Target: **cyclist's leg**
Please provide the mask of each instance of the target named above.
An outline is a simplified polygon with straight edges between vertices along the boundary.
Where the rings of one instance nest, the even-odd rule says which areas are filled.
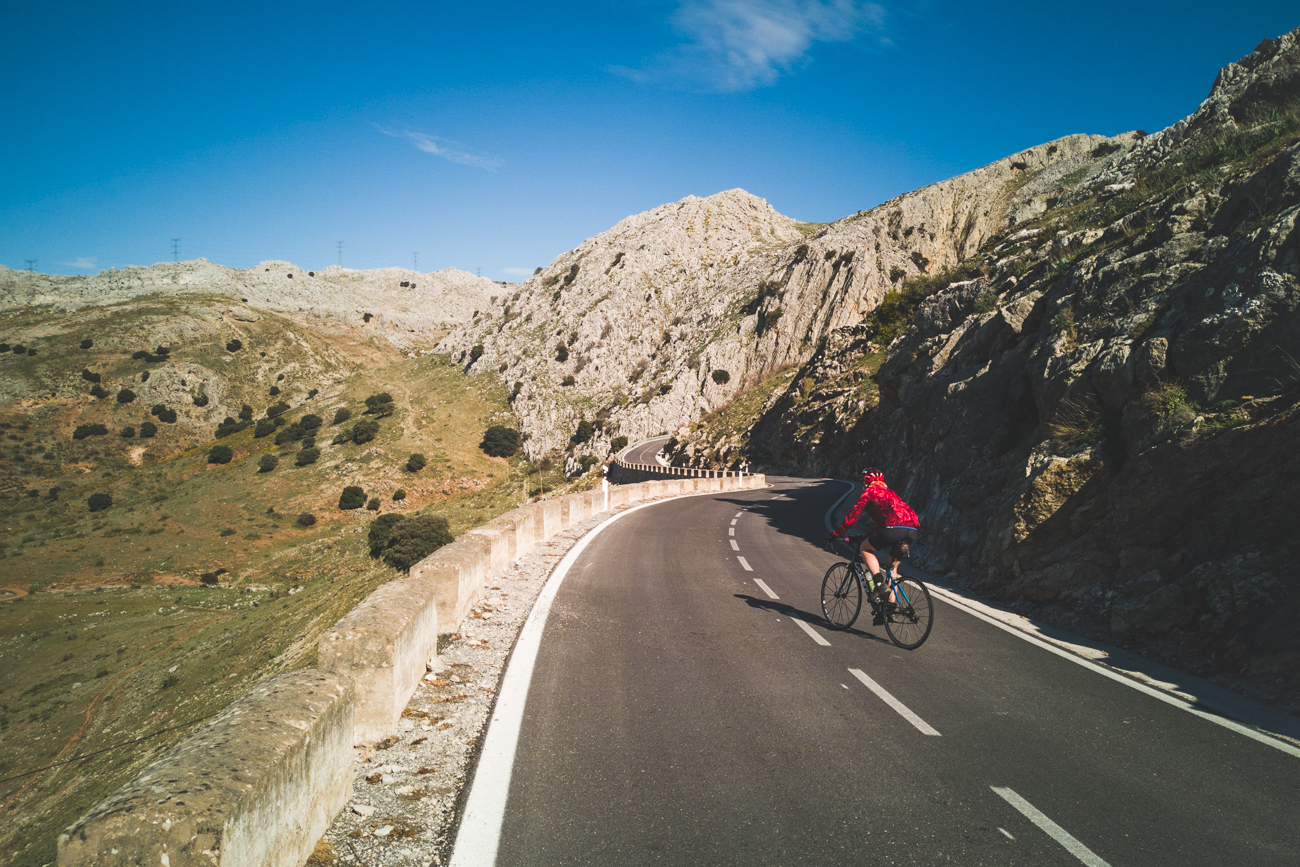
[[[868,540],[864,538],[861,543],[860,548],[861,558],[866,565],[870,574],[873,576],[881,574],[881,566],[879,560],[876,555],[875,549]]]

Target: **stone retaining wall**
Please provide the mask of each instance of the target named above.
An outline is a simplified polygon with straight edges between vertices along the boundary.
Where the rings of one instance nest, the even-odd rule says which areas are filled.
[[[351,794],[352,745],[377,741],[397,731],[401,714],[436,652],[438,635],[453,633],[487,587],[533,546],[597,513],[661,497],[764,487],[765,475],[663,473],[663,480],[611,485],[608,489],[572,494],[520,507],[470,531],[412,567],[408,575],[381,586],[318,639],[319,668],[269,678],[89,812],[59,837],[57,862],[62,867],[141,865],[227,867],[300,867]],[[637,465],[625,465],[629,473],[641,472]]]
[[[629,463],[617,457],[609,464],[608,477],[612,482],[622,485],[659,479],[682,478],[700,478],[709,479],[734,478],[742,482],[742,487],[751,487],[742,481],[753,474],[737,471],[705,469],[701,468],[664,466],[656,464]]]

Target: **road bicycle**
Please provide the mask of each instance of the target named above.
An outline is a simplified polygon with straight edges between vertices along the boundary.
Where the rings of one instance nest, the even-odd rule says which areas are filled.
[[[840,630],[850,628],[860,614],[864,594],[868,600],[875,622],[883,623],[892,642],[903,649],[917,649],[928,639],[933,625],[933,604],[929,590],[921,580],[908,576],[894,578],[890,569],[883,572],[884,582],[878,586],[858,556],[857,546],[851,546],[839,539],[834,539],[837,548],[852,549],[848,562],[835,563],[827,571],[821,584],[821,605],[826,620],[831,627]]]

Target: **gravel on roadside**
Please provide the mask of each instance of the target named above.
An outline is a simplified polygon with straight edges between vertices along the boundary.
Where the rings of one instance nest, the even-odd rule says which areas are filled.
[[[354,747],[354,795],[318,844],[307,864],[365,865],[369,867],[421,867],[444,864],[449,859],[459,812],[508,657],[543,585],[562,557],[582,536],[613,516],[604,512],[558,534],[523,557],[486,589],[484,599],[472,609],[456,634],[439,642],[438,670],[427,673],[403,713],[399,732],[379,743]]]

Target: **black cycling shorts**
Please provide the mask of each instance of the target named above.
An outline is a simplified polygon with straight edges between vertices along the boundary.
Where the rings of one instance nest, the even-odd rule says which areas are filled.
[[[918,539],[918,530],[910,527],[892,527],[877,529],[868,536],[866,540],[877,552],[887,549],[895,549],[893,553],[896,559],[899,552],[896,547],[901,543],[906,542],[913,545]]]

